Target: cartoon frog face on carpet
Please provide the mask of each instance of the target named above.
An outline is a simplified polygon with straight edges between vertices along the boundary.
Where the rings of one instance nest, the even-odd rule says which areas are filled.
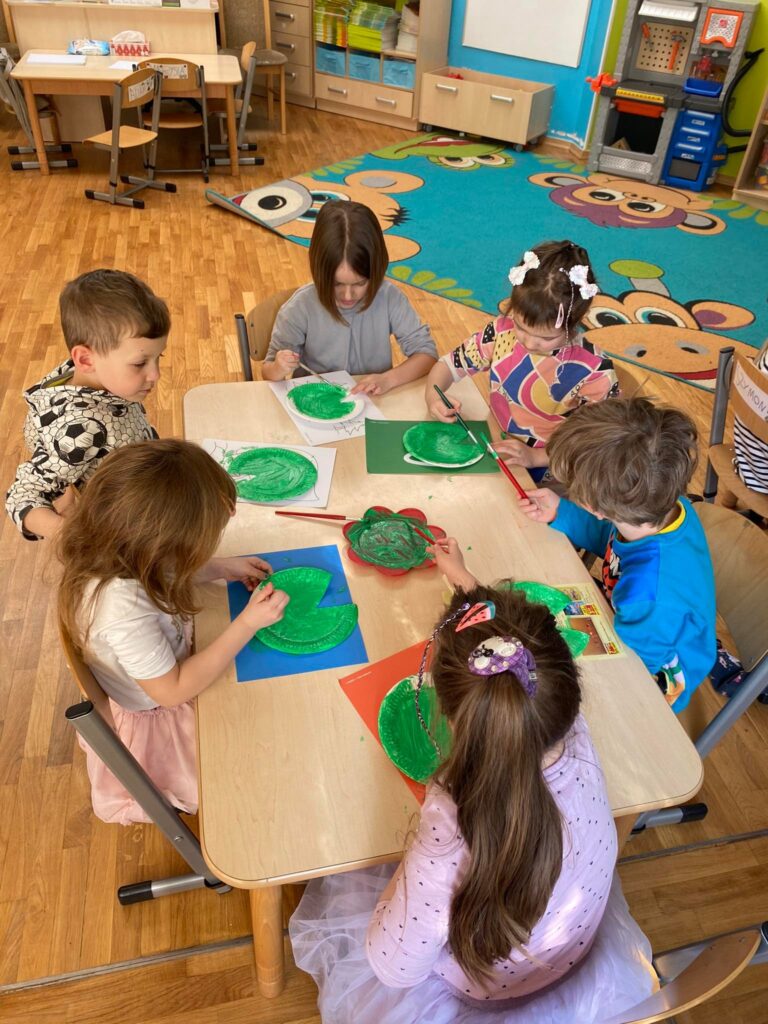
[[[481,167],[510,167],[516,162],[513,156],[505,152],[505,148],[502,144],[486,142],[480,140],[456,138],[438,134],[431,134],[411,140],[404,141],[374,152],[372,155],[386,160],[401,160],[411,157],[424,157],[430,162],[453,170],[466,171],[476,170]]]
[[[585,217],[595,225],[608,227],[657,229],[674,228],[689,233],[704,235],[715,235],[725,230],[725,224],[718,216],[705,212],[710,206],[709,200],[683,190],[602,174],[583,175],[547,172],[534,175],[528,179],[532,184],[551,189],[550,198],[560,207],[578,217]]]
[[[392,227],[402,224],[407,218],[407,212],[393,196],[420,188],[424,184],[423,179],[406,173],[383,170],[367,170],[351,174],[345,178],[344,183],[323,182],[311,177],[299,176],[274,183],[237,196],[233,200],[248,215],[266,227],[285,237],[311,239],[318,211],[324,203],[332,200],[355,201],[365,204],[374,212],[384,233],[390,260],[397,261],[411,257],[420,251],[420,246],[414,239],[388,233]]]
[[[584,319],[585,333],[582,337],[609,353],[674,375],[711,389],[715,386],[718,355],[721,348],[731,345],[739,352],[748,356],[754,355],[754,348],[714,332],[733,330],[749,325],[754,319],[752,312],[740,306],[717,300],[697,300],[682,304],[672,298],[660,279],[662,275],[660,268],[638,261],[615,261],[610,269],[629,277],[638,290],[626,291],[616,297],[599,292]]]

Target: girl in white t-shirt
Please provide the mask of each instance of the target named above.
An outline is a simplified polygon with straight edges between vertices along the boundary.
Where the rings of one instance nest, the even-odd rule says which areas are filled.
[[[134,444],[109,454],[67,517],[60,535],[58,551],[63,570],[58,600],[60,618],[86,663],[110,698],[116,729],[124,743],[175,807],[193,813],[198,806],[193,699],[214,681],[259,629],[281,620],[289,596],[269,585],[255,589],[272,568],[256,556],[212,558],[228,520],[234,514],[236,494],[232,479],[202,448],[187,442],[169,439]],[[194,585],[216,579],[242,581],[253,593],[245,608],[206,649],[192,654],[192,616],[196,610]],[[85,743],[94,810],[102,820],[126,824],[150,819]]]

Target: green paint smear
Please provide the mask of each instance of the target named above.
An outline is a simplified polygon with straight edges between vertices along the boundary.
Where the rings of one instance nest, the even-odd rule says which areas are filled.
[[[387,693],[379,709],[378,724],[379,737],[386,754],[399,770],[412,779],[422,783],[432,776],[441,763],[437,750],[422,726],[417,715],[415,698],[416,676],[410,676],[400,681]],[[423,685],[419,697],[419,708],[445,758],[449,752],[452,738],[447,719],[439,713],[435,689],[430,685]]]
[[[347,532],[347,537],[353,550],[367,562],[388,568],[399,569],[411,569],[422,564],[427,556],[426,543],[413,529],[414,524],[424,530],[424,522],[394,513],[385,513],[369,508],[359,521],[351,525]]]
[[[457,423],[447,424],[425,422],[413,425],[403,434],[403,444],[407,452],[416,458],[426,462],[434,462],[458,466],[465,465],[483,452],[483,448],[471,441],[463,427]]]
[[[288,393],[288,398],[295,407],[299,413],[319,419],[328,420],[337,420],[353,411],[355,405],[354,401],[349,399],[348,391],[337,385],[324,382],[316,382],[299,385],[291,389]]]
[[[317,653],[337,647],[352,634],[358,622],[358,607],[353,603],[324,607],[318,607],[332,580],[332,574],[326,570],[313,567],[293,567],[275,572],[269,578],[275,589],[285,591],[291,597],[282,620],[257,632],[256,639],[266,646],[284,653],[297,654]],[[251,641],[250,646],[257,646]]]
[[[237,493],[242,498],[253,501],[278,501],[300,496],[310,490],[317,483],[318,471],[313,462],[301,453],[280,448],[258,448],[242,451],[229,461],[226,469],[234,476],[242,476],[246,479],[236,480]]]

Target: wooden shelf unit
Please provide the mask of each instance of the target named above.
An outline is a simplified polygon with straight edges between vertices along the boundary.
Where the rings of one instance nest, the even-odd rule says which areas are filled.
[[[733,199],[746,203],[764,210],[768,210],[768,187],[764,188],[758,187],[755,181],[756,172],[764,146],[768,143],[768,88],[766,88],[755,122],[745,154],[738,172],[732,195]]]

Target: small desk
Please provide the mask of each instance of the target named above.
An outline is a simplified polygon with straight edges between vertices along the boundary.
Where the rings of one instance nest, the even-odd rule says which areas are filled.
[[[418,803],[339,687],[337,680],[353,671],[353,667],[238,684],[232,667],[197,699],[201,838],[205,859],[217,876],[235,886],[250,889],[257,971],[262,994],[278,995],[284,978],[280,884],[398,859]],[[567,539],[555,530],[529,520],[518,511],[510,483],[501,475],[367,475],[363,438],[339,442],[328,511],[353,515],[374,504],[425,509],[433,522],[461,540],[469,569],[484,582],[508,575],[556,584],[583,581],[589,576]],[[623,834],[638,812],[688,800],[701,786],[703,770],[698,754],[637,656],[629,650],[624,657],[582,662],[584,710],[606,774],[613,813]],[[437,571],[422,570],[391,579],[342,558],[371,663],[427,637],[443,603],[445,585]],[[184,400],[185,435],[194,441],[209,438],[303,444],[295,426],[263,382],[203,385],[188,392]],[[275,517],[273,508],[240,504],[225,533],[220,553],[231,555],[343,542],[337,525]],[[197,644],[205,648],[229,623],[225,588],[213,583],[204,588],[204,608],[196,618]],[[394,419],[423,419],[423,380],[375,400],[385,416]],[[471,380],[453,386],[467,418],[486,419],[489,410]]]
[[[73,95],[112,96],[114,85],[131,72],[112,69],[111,65],[122,58],[114,56],[87,56],[85,65],[62,65],[29,63],[31,53],[64,53],[65,51],[31,50],[26,52],[14,69],[11,75],[22,83],[41,172],[44,176],[50,173],[35,100],[36,95]],[[238,59],[233,55],[171,53],[152,53],[149,58],[174,57],[184,58],[204,68],[207,98],[225,99],[231,170],[233,174],[238,170],[237,131],[234,92],[243,80]]]

